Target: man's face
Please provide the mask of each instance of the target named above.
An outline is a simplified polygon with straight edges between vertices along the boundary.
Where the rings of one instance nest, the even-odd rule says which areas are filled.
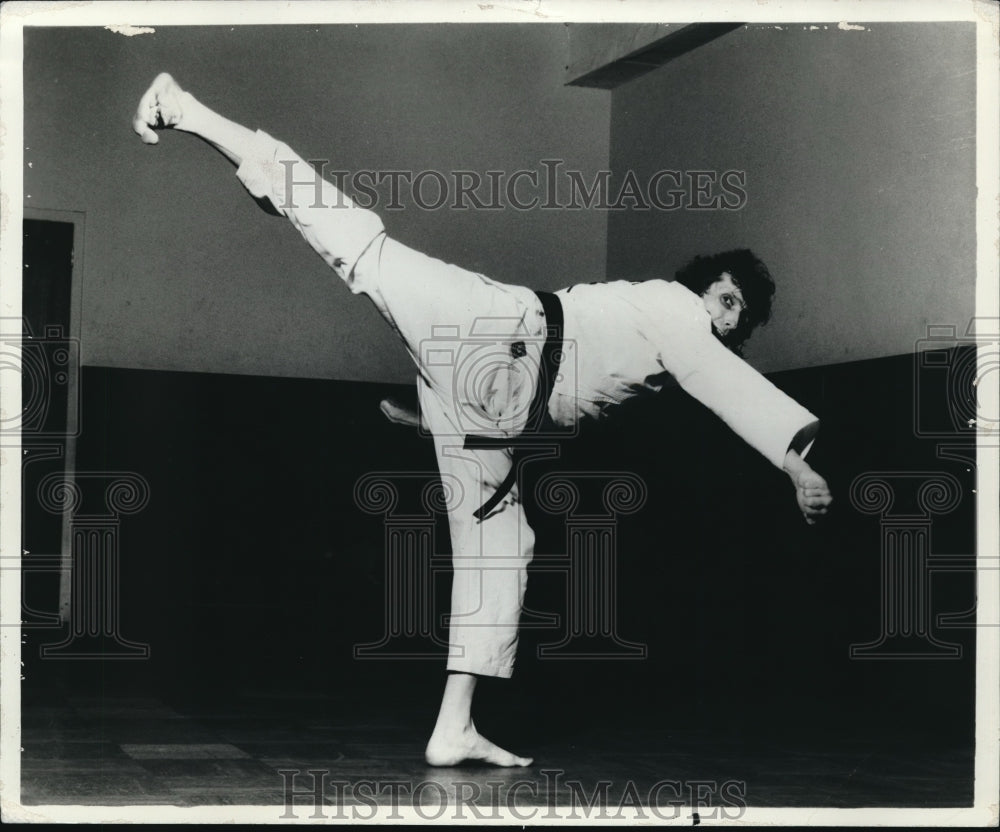
[[[714,328],[720,336],[725,337],[731,333],[738,324],[741,312],[747,307],[741,291],[733,282],[732,277],[728,272],[724,272],[717,281],[710,285],[701,296],[706,309],[710,314]]]

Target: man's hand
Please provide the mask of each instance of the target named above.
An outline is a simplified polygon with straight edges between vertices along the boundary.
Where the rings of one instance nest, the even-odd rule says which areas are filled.
[[[800,472],[792,478],[796,489],[796,497],[798,505],[807,523],[811,525],[815,524],[818,517],[827,514],[828,508],[832,502],[832,496],[825,479],[810,468]]]
[[[790,449],[786,455],[783,468],[788,474],[796,490],[796,499],[806,521],[810,525],[815,524],[818,517],[827,514],[832,498],[830,490],[824,478],[815,472],[796,451]]]
[[[132,124],[134,130],[146,144],[155,144],[159,141],[154,129],[172,127],[183,129],[182,125],[185,107],[192,97],[181,88],[168,73],[161,73],[156,78],[140,100]]]
[[[132,122],[133,129],[146,144],[158,144],[157,129],[173,128],[200,136],[212,145],[238,166],[244,158],[253,152],[255,135],[253,131],[216,113],[180,87],[168,73],[162,73],[157,76],[140,101]]]
[[[380,401],[380,409],[389,421],[394,423],[416,428],[421,427],[421,417],[419,412],[399,402],[395,398],[389,397]]]

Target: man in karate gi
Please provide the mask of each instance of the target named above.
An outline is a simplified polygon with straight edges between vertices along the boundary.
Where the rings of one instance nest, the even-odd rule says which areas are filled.
[[[725,339],[736,334],[735,346],[769,313],[770,291],[758,291],[763,264],[744,251],[698,261],[701,285],[659,280],[579,285],[551,294],[503,284],[423,255],[388,237],[377,214],[358,207],[284,144],[259,131],[254,132],[211,111],[164,73],[158,76],[142,98],[133,120],[134,131],[149,145],[159,141],[155,129],[172,128],[200,135],[237,165],[237,176],[255,198],[270,200],[354,293],[367,295],[402,340],[417,366],[421,419],[432,434],[440,472],[449,485],[448,508],[454,571],[447,679],[438,718],[425,752],[429,764],[448,766],[475,759],[501,766],[527,766],[532,760],[508,752],[477,734],[470,711],[478,676],[508,677],[512,674],[520,611],[535,538],[521,507],[516,474],[517,448],[544,426],[567,427],[643,391],[658,391],[668,375],[722,418],[739,435],[790,476],[807,523],[826,512],[831,499],[827,484],[804,460],[819,421],[724,346]]]

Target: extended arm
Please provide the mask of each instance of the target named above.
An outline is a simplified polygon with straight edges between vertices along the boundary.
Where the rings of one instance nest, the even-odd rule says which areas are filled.
[[[198,101],[192,94],[181,89],[168,73],[160,73],[141,99],[133,120],[133,128],[145,144],[156,144],[160,140],[154,128],[169,127],[195,134],[203,138],[214,146],[237,166],[249,155],[254,144],[255,133],[249,129],[225,118]]]
[[[804,461],[820,424],[816,417],[780,390],[752,367],[721,344],[707,328],[704,310],[700,300],[679,286],[674,292],[677,296],[668,308],[672,313],[667,323],[661,330],[661,358],[664,368],[673,374],[683,389],[715,413],[745,441],[788,474],[796,490],[796,500],[807,522],[812,525],[820,515],[826,514],[832,500],[827,482]]]
[[[819,422],[811,413],[778,389],[749,365],[719,344],[717,350],[711,342],[697,369],[681,380],[682,387],[721,417],[734,431],[788,474],[796,491],[796,501],[807,523],[813,525],[820,516],[826,514],[833,500],[827,483],[804,459],[818,430]]]

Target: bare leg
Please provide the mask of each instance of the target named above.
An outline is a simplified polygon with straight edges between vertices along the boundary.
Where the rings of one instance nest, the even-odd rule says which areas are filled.
[[[499,766],[510,767],[531,765],[533,759],[518,756],[501,748],[483,737],[477,732],[471,716],[471,708],[477,677],[467,673],[449,673],[447,680],[441,706],[435,727],[425,752],[425,758],[431,766],[453,766],[465,761],[481,761]]]

